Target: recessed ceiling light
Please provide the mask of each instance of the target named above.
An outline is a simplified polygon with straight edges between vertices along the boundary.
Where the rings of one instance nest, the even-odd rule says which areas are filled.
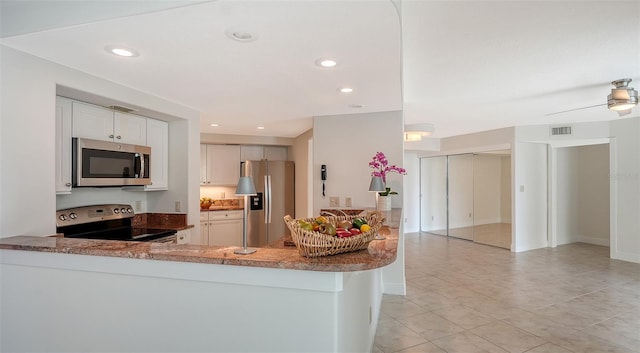
[[[255,41],[258,37],[254,34],[248,31],[240,29],[228,29],[225,33],[228,37],[236,41],[243,42],[248,42]]]
[[[357,104],[352,104],[348,106],[351,108],[363,108],[364,106],[365,105]]]
[[[336,66],[337,64],[338,63],[334,60],[330,59],[319,59],[317,60],[316,61],[316,65],[317,65],[324,68],[331,68]]]
[[[258,126],[257,129],[262,130],[266,129],[265,128],[264,126]]]
[[[125,57],[136,57],[140,54],[136,51],[127,47],[110,45],[105,47],[105,50],[110,53],[118,56]]]
[[[343,88],[338,88],[339,92],[344,93],[352,93],[353,91],[353,89],[349,87],[341,87]]]
[[[220,125],[217,123],[211,123],[210,126],[213,127],[217,127]]]

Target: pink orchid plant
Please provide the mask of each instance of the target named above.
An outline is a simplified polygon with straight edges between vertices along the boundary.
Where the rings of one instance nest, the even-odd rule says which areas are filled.
[[[373,169],[371,175],[375,177],[380,177],[386,185],[386,177],[387,173],[394,172],[402,175],[406,175],[406,171],[404,168],[398,167],[395,165],[390,165],[384,153],[378,151],[373,157],[371,162],[369,162],[369,167]],[[386,196],[392,194],[397,194],[396,192],[392,192],[389,187],[386,187],[387,191],[385,192],[380,192],[380,195]]]

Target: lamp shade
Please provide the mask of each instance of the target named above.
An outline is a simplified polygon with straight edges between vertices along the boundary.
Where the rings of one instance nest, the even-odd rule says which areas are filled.
[[[237,196],[248,195],[257,195],[256,191],[255,186],[251,177],[243,176],[245,177],[240,177],[238,182],[237,187],[235,194]]]
[[[383,182],[381,177],[377,177],[375,176],[371,178],[370,186],[369,187],[369,191],[373,192],[386,191],[385,185]]]

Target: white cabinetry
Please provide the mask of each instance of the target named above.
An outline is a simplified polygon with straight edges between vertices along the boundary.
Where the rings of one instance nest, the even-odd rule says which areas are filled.
[[[57,194],[67,194],[71,192],[72,184],[72,149],[71,145],[72,139],[72,101],[62,97],[56,97],[56,123],[55,140],[56,144],[55,151],[56,160],[55,179],[55,189]]]
[[[154,190],[168,190],[168,184],[168,123],[166,122],[153,119],[147,119],[146,127],[147,129],[146,134],[147,146],[151,147],[151,171],[151,185],[145,186],[145,190],[153,191]]]
[[[147,119],[139,116],[117,112],[89,104],[74,101],[72,105],[73,115],[73,137],[78,137],[106,141],[112,141],[140,145],[146,145],[147,127],[146,129]]]
[[[252,160],[260,160],[264,158],[264,148],[261,146],[241,146],[241,161]]]
[[[200,181],[201,185],[236,185],[240,175],[240,146],[230,145],[201,145],[201,176]]]
[[[242,246],[243,222],[243,210],[234,210],[232,211],[209,211],[201,212],[200,230],[201,244],[205,245],[220,246]]]
[[[287,157],[287,147],[271,146],[265,146],[264,149],[264,159],[277,161],[275,160],[288,160]]]
[[[259,160],[263,159],[272,160],[287,160],[287,147],[277,146],[241,146],[241,161],[252,160]]]
[[[191,243],[190,229],[185,229],[185,230],[181,230],[177,232],[176,236],[177,240],[177,244],[187,244]]]

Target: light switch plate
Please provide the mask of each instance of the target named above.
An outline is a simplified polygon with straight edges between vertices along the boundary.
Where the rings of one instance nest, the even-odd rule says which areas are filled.
[[[335,196],[331,196],[333,197],[330,197],[330,207],[340,207],[340,198]]]

